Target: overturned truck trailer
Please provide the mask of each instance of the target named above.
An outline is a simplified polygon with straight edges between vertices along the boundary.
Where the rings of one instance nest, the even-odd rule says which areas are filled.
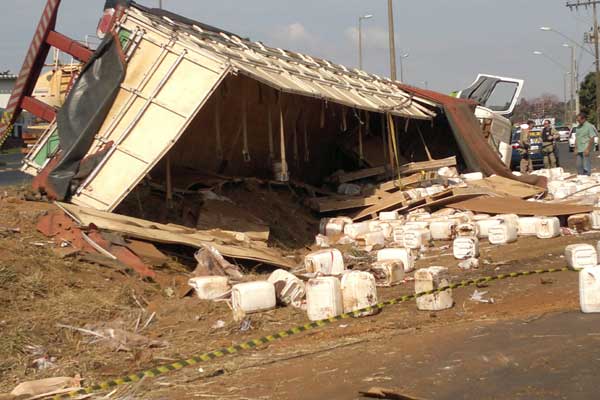
[[[383,166],[391,170],[406,162],[457,156],[461,169],[514,177],[501,161],[496,150],[489,146],[474,115],[475,103],[405,86],[363,71],[347,68],[329,61],[247,40],[228,32],[161,10],[147,8],[133,2],[109,1],[99,29],[106,37],[90,58],[48,131],[25,160],[24,171],[36,176],[33,184],[53,198],[104,211],[112,211],[146,178],[171,188],[173,177],[191,176],[188,186],[193,183],[194,172],[233,176],[255,176],[285,181],[291,178],[318,185],[335,170]]]

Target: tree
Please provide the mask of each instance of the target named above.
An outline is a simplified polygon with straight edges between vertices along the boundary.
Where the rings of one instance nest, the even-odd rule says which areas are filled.
[[[530,119],[555,118],[559,121],[563,121],[565,114],[565,107],[568,105],[563,102],[555,95],[546,93],[534,98],[527,99],[523,98],[515,109],[512,118],[513,122],[518,123],[524,122]]]
[[[587,114],[588,119],[591,123],[595,125],[597,120],[596,111],[596,80],[594,72],[590,72],[585,78],[581,84],[579,96],[580,96],[580,101],[581,111]]]

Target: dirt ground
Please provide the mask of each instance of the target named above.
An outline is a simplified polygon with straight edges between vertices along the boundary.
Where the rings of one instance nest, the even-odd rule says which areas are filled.
[[[178,282],[185,281],[187,271],[174,261],[160,271],[163,285],[142,281],[135,274],[82,261],[77,258],[59,258],[52,249],[56,246],[34,230],[37,217],[54,208],[51,204],[21,200],[16,192],[9,190],[0,195],[0,392],[8,392],[20,382],[48,377],[82,375],[85,385],[146,369],[307,323],[305,313],[292,308],[282,308],[251,316],[251,328],[243,333],[226,303],[203,302],[193,297],[180,298],[177,294]],[[413,302],[386,308],[378,316],[340,322],[328,327],[298,335],[263,347],[120,388],[109,398],[146,399],[226,398],[231,399],[337,399],[358,398],[358,391],[372,386],[399,387],[427,399],[448,398],[433,390],[431,379],[404,379],[391,371],[399,371],[415,360],[420,371],[430,371],[435,375],[440,362],[448,366],[454,356],[446,348],[462,342],[461,335],[477,336],[472,332],[483,328],[496,332],[494,326],[519,321],[532,321],[566,312],[579,312],[577,274],[566,272],[550,275],[534,276],[496,282],[478,290],[488,292],[485,297],[495,299],[492,305],[469,300],[475,288],[454,290],[455,306],[447,311],[433,313],[417,311]],[[482,266],[477,270],[466,272],[459,269],[449,250],[432,249],[417,263],[417,267],[436,265],[448,266],[455,280],[490,275],[512,271],[564,266],[563,250],[567,244],[583,242],[595,244],[600,238],[599,232],[578,236],[567,236],[545,241],[534,238],[522,238],[516,243],[500,247],[482,243]],[[124,350],[115,348],[73,328],[94,328],[100,326],[135,331],[151,340]],[[413,292],[413,285],[409,283],[378,291],[381,301]],[[493,393],[481,397],[466,396],[467,391],[458,373],[454,378],[455,398],[507,398]],[[42,357],[52,362],[42,370],[36,360]],[[435,353],[437,344],[447,350],[436,357],[426,355]],[[513,380],[510,374],[499,378]]]

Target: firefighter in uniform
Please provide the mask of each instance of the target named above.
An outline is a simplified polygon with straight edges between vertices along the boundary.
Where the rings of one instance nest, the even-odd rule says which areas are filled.
[[[520,174],[529,174],[532,170],[532,164],[529,156],[530,140],[529,134],[530,132],[530,127],[527,123],[520,126],[521,130],[520,134],[518,151],[521,156],[520,165]]]
[[[559,136],[557,132],[551,124],[550,120],[544,120],[544,126],[542,132],[542,138],[543,144],[542,150],[544,158],[544,168],[548,169],[557,167],[556,148],[555,143]]]

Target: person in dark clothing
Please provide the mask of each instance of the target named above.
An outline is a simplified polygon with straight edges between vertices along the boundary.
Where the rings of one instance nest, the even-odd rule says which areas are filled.
[[[555,144],[559,137],[558,133],[551,124],[549,120],[544,120],[544,126],[542,130],[542,137],[543,145],[542,150],[544,157],[544,168],[548,169],[557,167],[556,146]]]

